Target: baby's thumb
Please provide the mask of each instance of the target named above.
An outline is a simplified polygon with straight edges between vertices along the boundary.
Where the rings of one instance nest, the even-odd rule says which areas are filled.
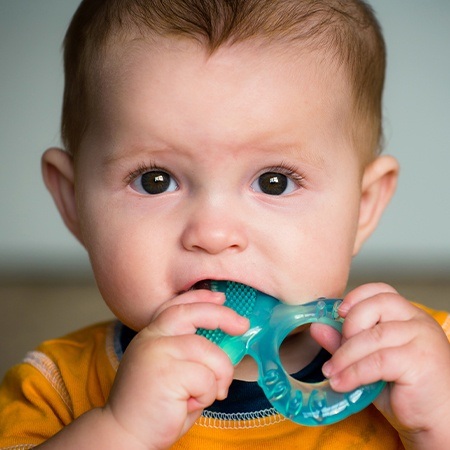
[[[312,323],[310,329],[310,333],[313,338],[319,345],[332,354],[340,347],[341,343],[341,334],[331,326],[320,323]]]

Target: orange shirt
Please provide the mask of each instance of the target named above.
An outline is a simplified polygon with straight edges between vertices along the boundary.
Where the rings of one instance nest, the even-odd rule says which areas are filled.
[[[0,388],[0,449],[28,449],[45,441],[86,411],[104,405],[112,385],[119,362],[120,352],[117,348],[117,336],[118,322],[110,322],[92,326],[58,339],[47,341],[28,354],[23,362],[9,370]],[[322,427],[302,427],[277,414],[256,416],[234,415],[233,419],[211,415],[206,411],[191,429],[173,448],[178,449],[212,450],[219,449],[295,448],[310,449],[381,449],[386,450],[403,448],[397,433],[374,407],[370,407],[336,424]],[[450,316],[446,313],[425,309],[439,322],[450,338]]]

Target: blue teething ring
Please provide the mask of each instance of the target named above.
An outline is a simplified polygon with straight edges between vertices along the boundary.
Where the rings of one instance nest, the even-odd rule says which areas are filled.
[[[382,381],[359,387],[353,391],[342,393],[333,391],[328,380],[317,383],[308,383],[295,380],[285,371],[279,357],[279,348],[288,334],[299,326],[316,322],[327,324],[341,333],[343,321],[337,312],[341,299],[320,299],[304,305],[285,305],[275,298],[242,284],[228,281],[212,281],[210,289],[226,293],[226,305],[249,319],[251,328],[242,336],[231,336],[219,330],[198,329],[197,333],[206,337],[222,348],[228,355],[234,365],[238,364],[246,354],[253,357],[258,366],[259,372],[258,382],[270,402],[277,411],[289,419],[299,424],[312,426],[332,424],[360,411],[373,402],[383,389],[386,383]]]

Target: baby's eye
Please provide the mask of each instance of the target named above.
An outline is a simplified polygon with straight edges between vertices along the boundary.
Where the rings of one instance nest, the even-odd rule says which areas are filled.
[[[269,195],[277,195],[288,194],[292,192],[298,188],[298,185],[290,178],[286,175],[281,173],[275,172],[265,172],[258,177],[252,184],[252,187],[256,192],[260,192]]]
[[[161,194],[167,192],[172,192],[178,190],[178,184],[171,175],[164,171],[160,170],[151,170],[140,175],[133,181],[131,185],[136,191],[140,193],[144,193],[152,195],[156,195]]]

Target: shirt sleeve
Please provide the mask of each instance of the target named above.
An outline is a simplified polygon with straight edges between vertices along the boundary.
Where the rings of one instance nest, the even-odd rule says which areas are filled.
[[[42,443],[54,435],[73,420],[73,415],[69,397],[63,381],[56,366],[51,359],[41,352],[36,351],[28,354],[24,362],[10,369],[0,387],[0,449],[10,449],[19,450],[31,448]]]

